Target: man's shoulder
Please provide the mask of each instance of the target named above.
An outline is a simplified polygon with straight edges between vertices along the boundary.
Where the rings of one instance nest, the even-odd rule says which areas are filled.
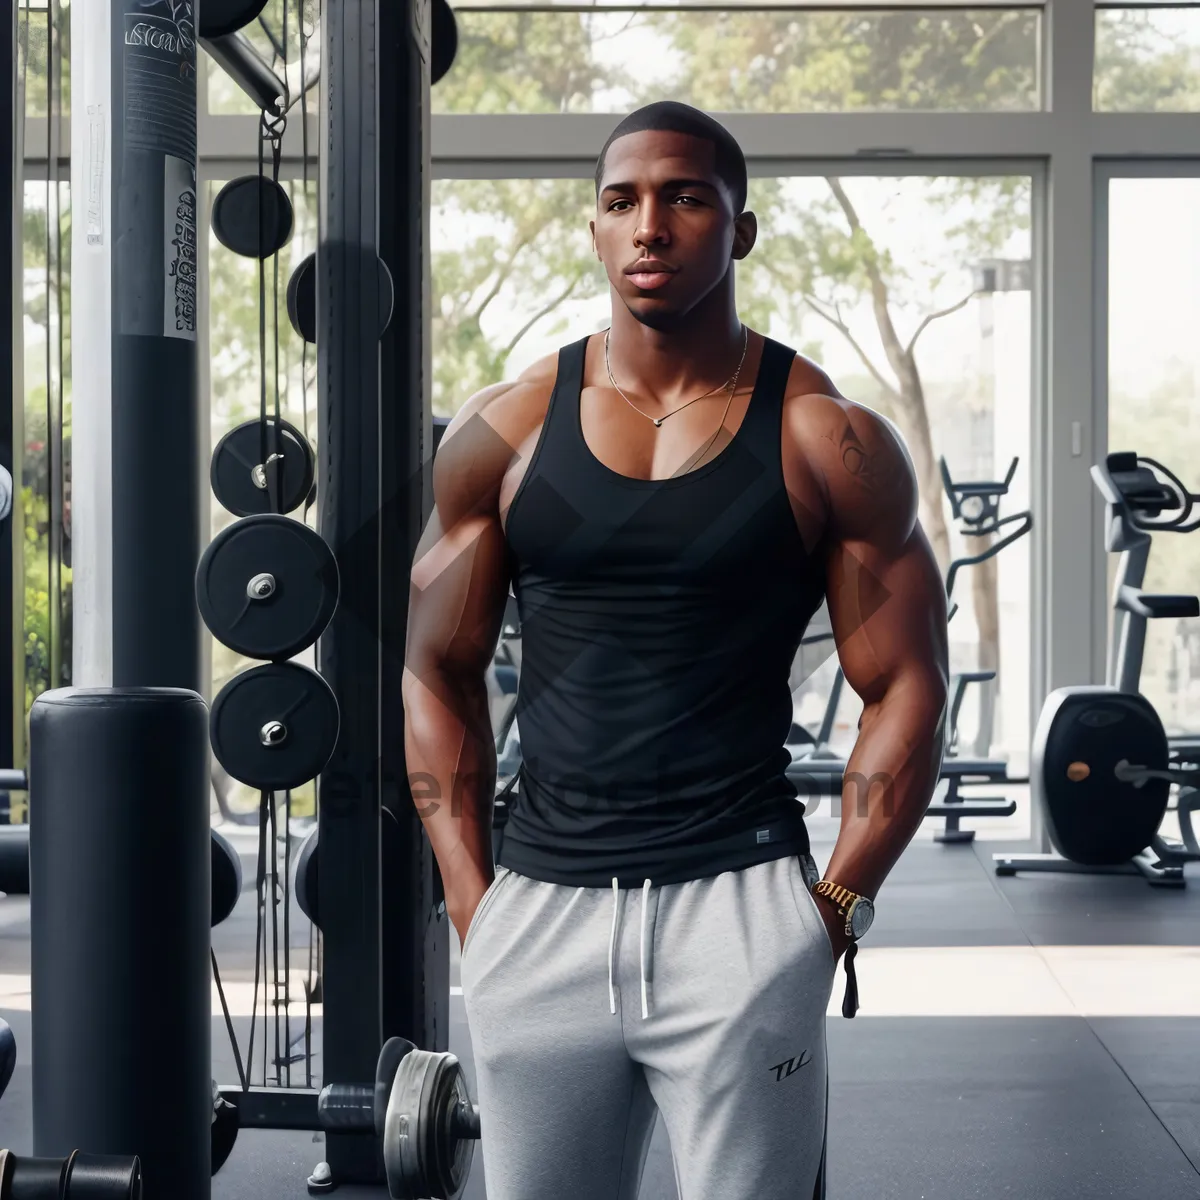
[[[797,352],[790,368],[784,394],[783,415],[785,452],[801,460],[811,468],[819,463],[823,447],[834,430],[845,424],[848,409],[856,406],[842,395],[827,372],[814,361]]]
[[[523,435],[532,419],[539,423],[544,419],[557,376],[558,353],[554,352],[533,362],[513,378],[483,387],[465,400],[453,418],[447,431],[447,438],[479,418],[513,445],[510,435]]]
[[[818,490],[830,518],[837,514],[847,519],[839,523],[854,527],[875,518],[882,507],[907,508],[916,484],[903,438],[890,420],[873,409],[843,396],[823,369],[797,353],[789,375],[784,404],[784,458],[789,487],[798,487],[805,481]]]
[[[880,436],[887,440],[898,437],[898,431],[886,417],[867,406],[843,396],[826,371],[810,359],[797,353],[791,367],[784,395],[784,422],[795,449],[811,452],[820,450],[832,440],[835,445],[841,443],[846,429],[858,430],[859,436]]]

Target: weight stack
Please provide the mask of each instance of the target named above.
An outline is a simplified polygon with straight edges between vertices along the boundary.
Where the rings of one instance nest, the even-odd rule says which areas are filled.
[[[118,688],[47,691],[33,705],[30,721],[30,837],[33,1125],[36,1157],[65,1157],[77,1148],[90,1154],[139,1155],[144,1169],[144,1200],[210,1200],[211,1045],[210,948],[211,867],[207,711],[201,696],[186,689]]]

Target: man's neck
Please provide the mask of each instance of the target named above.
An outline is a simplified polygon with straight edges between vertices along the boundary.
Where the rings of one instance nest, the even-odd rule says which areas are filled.
[[[622,389],[650,395],[664,402],[687,397],[721,385],[736,371],[748,336],[734,310],[724,314],[719,321],[689,318],[680,328],[673,330],[654,329],[637,320],[622,306],[614,311],[609,340],[609,359],[613,376]]]

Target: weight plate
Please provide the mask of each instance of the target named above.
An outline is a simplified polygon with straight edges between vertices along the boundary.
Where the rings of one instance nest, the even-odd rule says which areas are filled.
[[[213,232],[222,245],[240,256],[253,259],[266,259],[277,253],[288,243],[292,234],[294,218],[292,204],[285,189],[273,179],[255,174],[236,178],[225,185],[213,200],[211,220]]]
[[[293,890],[299,908],[315,927],[320,928],[318,904],[318,866],[319,862],[318,847],[318,830],[315,826],[304,840],[297,855],[294,871]]]
[[[9,1024],[0,1018],[0,1097],[3,1095],[12,1077],[15,1068],[17,1057],[17,1049],[14,1035]]]
[[[414,1044],[399,1036],[393,1036],[386,1041],[377,1060],[373,1108],[375,1131],[375,1137],[382,1139],[385,1133],[387,1109],[396,1075],[401,1063],[415,1048]]]
[[[211,879],[211,926],[214,927],[226,920],[234,911],[242,890],[242,871],[240,857],[229,842],[214,829],[211,833],[212,872]]]
[[[243,518],[220,533],[205,550],[196,573],[197,604],[205,624],[219,642],[246,657],[284,662],[315,644],[333,616],[338,601],[339,579],[336,561],[326,542],[313,529],[290,517],[268,514]]]
[[[317,340],[316,287],[316,254],[309,254],[299,264],[289,279],[286,296],[286,303],[289,320],[294,330],[306,343],[315,344]],[[379,283],[379,327],[378,336],[382,337],[389,326],[394,309],[395,296],[393,280],[390,271],[382,260],[377,260]]]
[[[214,756],[232,777],[252,787],[267,790],[294,789],[318,776],[333,754],[341,722],[337,701],[328,684],[316,672],[294,663],[271,663],[245,671],[228,682],[214,700],[210,717],[210,738]]]
[[[315,479],[315,454],[305,435],[287,420],[280,420],[277,446],[274,417],[268,417],[266,423],[267,467],[262,467],[262,421],[254,419],[237,426],[223,437],[214,451],[210,469],[210,481],[215,496],[223,508],[237,516],[249,516],[273,512],[290,513],[303,504],[310,493]]]
[[[289,279],[286,295],[286,303],[289,320],[294,330],[301,339],[310,344],[316,344],[316,292],[315,288],[316,266],[315,253],[310,253],[300,262]]]
[[[458,1058],[445,1052],[440,1054],[414,1049],[402,1059],[396,1073],[384,1123],[383,1154],[389,1192],[393,1199],[434,1196],[457,1200],[465,1188],[474,1154],[475,1139],[455,1137],[453,1127],[455,1109],[472,1104]]]
[[[437,84],[449,71],[455,59],[458,45],[457,22],[448,0],[433,0],[430,7],[431,19],[431,57],[430,66],[431,84]]]
[[[199,6],[198,23],[199,37],[207,39],[225,36],[238,31],[258,18],[265,8],[268,0],[203,0]]]

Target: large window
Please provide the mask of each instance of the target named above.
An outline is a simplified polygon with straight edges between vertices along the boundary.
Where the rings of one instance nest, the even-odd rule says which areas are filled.
[[[754,178],[749,203],[759,216],[760,242],[738,270],[739,310],[750,326],[815,358],[830,371],[844,394],[885,414],[902,431],[918,470],[923,504],[922,519],[942,564],[981,548],[958,537],[944,501],[938,459],[944,455],[956,479],[1002,479],[1014,455],[1022,460],[1005,510],[1029,506],[1031,178],[1024,176],[946,177],[827,177]],[[610,304],[606,278],[591,252],[586,223],[594,211],[594,190],[588,180],[490,180],[435,183],[432,227],[434,411],[452,414],[475,389],[512,376],[539,357],[607,324]],[[964,711],[966,739],[1018,757],[1026,751],[1028,731],[1030,544],[1027,540],[961,577],[954,592],[961,609],[951,625],[954,669],[999,669],[999,704]],[[798,720],[816,727],[836,667],[826,654],[803,670],[795,695]],[[857,724],[854,696],[847,696],[835,734],[839,746],[852,742]]]
[[[22,441],[14,448],[21,490],[13,511],[23,520],[23,535],[14,563],[24,580],[24,658],[15,665],[24,673],[24,711],[26,718],[35,698],[45,690],[71,683],[70,451],[71,447],[70,184],[61,180],[49,186],[44,179],[24,182],[22,324],[24,403],[19,413],[14,413],[14,427]]]
[[[956,667],[1000,667],[994,716],[971,706],[962,719],[965,741],[1020,759],[1027,745],[1030,705],[1047,687],[1087,681],[1105,630],[1083,616],[1102,587],[1105,554],[1082,530],[1091,511],[1092,405],[1094,242],[1087,213],[1094,164],[1143,155],[1200,163],[1200,124],[1172,115],[1200,110],[1200,15],[1188,5],[926,3],[856,7],[779,0],[635,4],[625,0],[461,0],[455,66],[433,91],[434,410],[449,413],[471,392],[605,321],[607,288],[587,250],[588,165],[620,113],[657,98],[675,98],[723,115],[750,156],[763,237],[753,260],[739,268],[739,294],[748,321],[822,361],[847,393],[896,419],[920,464],[927,525],[942,559],[976,548],[956,540],[933,467],[944,453],[956,478],[1002,477],[1013,455],[1022,458],[1007,505],[1036,509],[1036,535],[960,581],[951,633]],[[26,109],[25,462],[25,577],[29,696],[70,670],[70,402],[69,211],[47,280],[48,111],[69,111],[69,0],[17,0]],[[1120,180],[1113,186],[1109,437],[1191,462],[1183,409],[1197,307],[1183,295],[1194,197],[1186,180]],[[257,269],[213,244],[204,380],[212,387],[212,439],[259,410]],[[221,70],[205,60],[199,133],[202,178],[225,179],[257,169],[259,112]],[[297,96],[302,44],[309,76],[320,60],[316,0],[273,0],[243,33]],[[1196,727],[1200,709],[1184,682],[1200,658],[1189,633],[1152,629],[1145,686],[1172,727]],[[903,349],[929,314],[913,352],[916,374],[900,373],[866,289],[868,247],[887,287],[887,309]],[[1148,587],[1195,591],[1186,538],[1155,550]],[[304,425],[301,349],[282,317],[279,374],[292,420]],[[299,232],[280,260],[281,285],[313,239],[313,210],[295,188]],[[813,723],[833,665],[826,662],[797,689],[798,714]],[[62,568],[53,565],[50,473],[62,480]],[[299,172],[299,104],[289,114],[284,171]],[[61,466],[36,422],[55,421],[62,408]],[[213,647],[213,686],[243,666]],[[843,746],[855,731],[850,694],[837,731]],[[1055,182],[1034,201],[1031,162]],[[1038,243],[1029,232],[1034,212],[1045,222]],[[69,126],[61,126],[57,149],[69,153]],[[848,207],[858,214],[863,232],[850,233]]]
[[[1039,108],[1040,12],[1036,9],[829,11],[761,7],[691,8],[632,6],[571,10],[490,11],[470,5],[458,9],[460,44],[454,69],[433,93],[434,111],[464,113],[624,112],[652,100],[672,99],[724,112],[959,111],[1025,111]]]
[[[1192,266],[1200,260],[1200,178],[1118,178],[1108,181],[1108,444],[1111,451],[1134,451],[1160,460],[1193,491],[1200,492],[1200,349],[1195,332],[1200,326],[1200,279]],[[1164,619],[1149,621],[1140,690],[1152,701],[1171,734],[1200,731],[1200,619]],[[1154,537],[1144,587],[1151,592],[1186,594],[1200,593],[1200,537],[1162,533]],[[1117,556],[1110,556],[1110,587]]]
[[[1096,13],[1096,57],[1094,107],[1096,111],[1135,112],[1195,112],[1200,110],[1200,9],[1189,7],[1143,7],[1102,9]]]
[[[70,115],[70,0],[57,0],[53,7],[53,28],[51,24],[52,6],[49,0],[18,0],[17,27],[20,56],[18,67],[18,85],[24,92],[26,117],[45,118],[49,115],[52,89],[61,94],[61,113]]]

